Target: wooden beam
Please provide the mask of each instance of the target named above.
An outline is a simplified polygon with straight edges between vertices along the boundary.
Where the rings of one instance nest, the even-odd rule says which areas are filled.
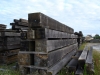
[[[29,27],[33,28],[36,27],[40,27],[47,28],[55,30],[65,32],[72,33],[75,31],[73,29],[55,20],[41,13],[31,13],[29,14],[28,15],[28,22],[30,23],[29,26]]]
[[[83,70],[80,65],[79,67],[78,65],[78,68],[75,74],[76,75],[83,75]]]
[[[67,33],[58,31],[45,28],[36,28],[38,29],[30,30],[28,31],[28,35],[31,35],[27,37],[33,39],[56,39],[61,38],[59,39],[63,38],[61,39],[65,38],[63,39],[67,38],[71,38],[72,40],[72,38],[76,39],[77,37],[77,35]],[[34,37],[36,38],[31,38]],[[33,32],[34,30],[34,34]]]
[[[93,59],[92,54],[93,48],[91,46],[90,49],[88,52],[87,59],[86,60],[86,64],[92,64],[93,62],[92,63]]]
[[[86,60],[88,52],[88,47],[86,45],[83,51],[78,60],[80,67],[81,65],[83,69],[86,61]]]
[[[26,26],[17,25],[13,25],[12,28],[12,30],[20,29],[23,30],[28,30],[28,27]]]
[[[48,75],[51,74],[49,75],[54,75],[58,73],[62,68],[63,67],[66,65],[71,58],[71,56],[75,54],[76,50],[73,51],[68,54],[60,61],[52,67],[49,69],[48,70]]]
[[[28,23],[28,20],[20,18],[19,21],[22,22]]]
[[[78,59],[82,52],[83,51],[78,51],[75,56],[76,58],[77,56],[77,59],[73,58],[72,59],[67,65],[66,67],[67,67],[68,72],[72,73],[72,72],[76,73],[75,72],[77,69],[78,63]]]
[[[57,63],[58,61],[63,60],[61,59],[73,50],[77,50],[77,45],[73,44],[75,45],[70,45],[70,46],[59,49],[51,52],[49,52],[47,56],[45,55],[46,56],[39,54],[41,55],[38,54],[34,56],[35,60],[35,62],[36,64],[34,65],[41,66],[45,67],[44,66],[50,67]],[[45,57],[45,58],[44,59],[44,57]],[[38,62],[39,61],[41,62]],[[37,65],[37,63],[38,63],[38,64]],[[42,64],[43,65],[41,65],[41,64]]]
[[[0,32],[0,36],[3,36],[1,37],[6,36],[20,36],[20,33],[12,32]]]
[[[86,63],[86,67],[87,73],[92,74],[94,74],[95,73],[94,68],[93,58],[92,54],[93,52],[93,48],[91,46],[90,49],[89,49],[86,61],[85,65]]]
[[[75,44],[77,47],[77,43],[76,40],[72,39],[63,39],[61,40],[36,40],[35,43],[35,51],[40,52],[48,52],[52,51],[56,49],[62,48],[67,46]],[[72,42],[73,41],[75,42]]]

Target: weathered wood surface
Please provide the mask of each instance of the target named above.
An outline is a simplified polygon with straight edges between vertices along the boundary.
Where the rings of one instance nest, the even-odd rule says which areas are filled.
[[[75,71],[75,75],[83,75],[83,68],[80,67],[82,66],[78,66],[78,68],[76,72]]]
[[[65,32],[72,33],[75,31],[73,29],[55,20],[41,13],[32,13],[28,14],[28,20],[30,29],[31,28],[40,27],[47,28],[55,30]]]
[[[10,23],[11,27],[12,25],[12,30],[19,30],[17,31],[22,30],[28,30],[28,20],[20,18],[18,21],[18,19],[14,19],[14,23]]]
[[[19,22],[19,20],[17,19],[12,20],[16,23],[17,22]]]
[[[20,44],[20,39],[21,41],[20,37],[4,37],[0,45],[2,44],[3,45],[9,45]]]
[[[10,64],[16,62],[18,60],[17,55],[14,55],[9,57],[7,56],[0,56],[0,63],[3,64]]]
[[[61,40],[36,40],[35,43],[35,51],[40,52],[47,52],[52,51],[56,49],[62,48],[73,44],[77,43],[76,40],[72,39],[63,39]]]
[[[28,20],[20,18],[19,21],[22,22],[28,23]]]
[[[0,32],[16,32],[16,30],[8,29],[4,29],[6,30],[0,30]]]
[[[42,67],[31,65],[20,65],[20,66],[24,67],[19,70],[23,70],[23,68],[27,69],[28,68],[33,69],[31,68],[36,69],[43,71],[44,72],[45,72],[45,75],[54,75],[58,73],[62,68],[63,67],[66,65],[71,58],[71,56],[75,54],[76,50],[74,50],[72,51],[65,56],[63,56],[65,57],[61,59],[63,60],[61,60],[53,66],[49,68],[47,67]],[[26,71],[23,72],[26,74]],[[43,73],[40,74],[41,75]],[[43,74],[43,75],[44,75],[44,74]]]
[[[48,53],[48,55],[40,55],[38,54],[34,56],[35,60],[34,62],[36,63],[34,65],[36,66],[47,67],[45,66],[50,67],[55,64],[59,61],[65,56],[73,50],[77,50],[77,44],[73,44],[75,45],[70,45],[70,46],[59,49]]]
[[[33,54],[34,54],[34,57],[33,56],[26,59],[34,58],[34,62],[35,62],[34,65],[40,67],[38,66],[45,67],[49,67],[55,64],[60,60],[68,53],[75,49],[76,51],[77,49],[77,44],[74,44],[69,46],[53,51],[54,52],[45,53],[41,52],[37,52],[27,51],[28,52],[21,51],[19,52],[20,56],[22,54],[30,54],[28,55]],[[24,57],[23,56],[23,58],[24,58]]]
[[[85,61],[87,73],[92,74],[94,74],[95,73],[94,68],[93,57],[92,52],[93,54],[93,48],[91,46],[90,49],[89,49],[87,57],[86,62]]]
[[[62,39],[58,40],[22,40],[21,43],[21,47],[20,45],[21,49],[20,47],[21,51],[30,51],[43,52],[47,52],[52,51],[56,49],[62,48],[73,44],[77,43],[76,40],[77,39]]]
[[[33,40],[21,40],[20,47],[20,51],[35,51],[35,41]]]
[[[20,29],[22,30],[26,30],[30,29],[26,26],[18,25],[13,25],[12,28],[12,30]]]
[[[27,38],[30,39],[35,39],[36,35],[35,37],[35,30],[28,30],[27,33]]]
[[[88,52],[88,47],[86,45],[83,51],[78,60],[80,66],[81,65],[84,69],[84,67],[86,60]]]
[[[12,32],[0,32],[0,36],[4,37],[7,36],[20,36],[20,33]]]
[[[0,47],[0,51],[13,49],[17,49],[20,48],[20,44],[16,44],[12,45],[1,45]]]
[[[70,73],[74,72],[74,74],[77,69],[78,63],[78,59],[82,52],[83,51],[78,51],[75,56],[76,57],[78,58],[72,58],[70,62],[68,63],[66,67],[67,67],[68,72]]]
[[[19,59],[17,58],[18,56],[19,49],[15,49],[15,50],[4,51],[0,52],[0,64],[9,64],[17,61]]]
[[[6,25],[2,24],[0,24],[0,30],[2,30],[6,29]]]
[[[48,70],[48,75],[54,75],[58,73],[69,61],[71,58],[71,56],[75,54],[76,52],[76,50],[73,50],[73,51],[69,53],[60,61],[52,67],[49,69]]]
[[[93,48],[91,46],[90,49],[88,51],[87,59],[86,60],[86,64],[92,64],[93,63],[92,60],[93,62],[93,58],[92,54]]]
[[[62,32],[58,31],[45,28],[36,28],[38,29],[30,30],[28,32],[28,38],[35,39],[45,39],[43,38],[47,39],[51,39],[50,38],[52,39],[59,38],[77,38],[77,35],[71,34],[64,32]]]

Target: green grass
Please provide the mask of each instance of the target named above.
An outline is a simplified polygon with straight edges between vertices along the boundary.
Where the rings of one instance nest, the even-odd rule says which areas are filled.
[[[79,48],[79,50],[83,50],[87,43],[84,42]]]
[[[18,70],[17,72],[13,67],[15,64],[14,62],[13,64],[7,65],[0,65],[0,70],[1,68],[0,73],[0,75],[20,75]]]
[[[100,75],[100,52],[99,52],[95,50],[93,52],[94,63],[95,75]]]

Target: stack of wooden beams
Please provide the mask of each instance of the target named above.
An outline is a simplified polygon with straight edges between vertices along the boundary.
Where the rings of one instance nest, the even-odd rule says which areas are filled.
[[[83,42],[83,36],[82,31],[77,32],[73,33],[79,37],[77,39],[78,45],[79,48]]]
[[[20,33],[18,33],[15,31],[10,29],[4,29],[4,30],[0,30],[0,64],[9,64],[14,62],[17,61],[17,55],[18,55],[18,52],[20,47]],[[0,26],[1,27],[1,26]],[[0,29],[1,29],[1,28]]]
[[[19,19],[14,19],[13,21],[15,22],[9,24],[12,26],[12,30],[28,30],[28,20],[24,19],[20,18],[22,19],[17,20]]]
[[[2,24],[0,24],[0,30],[5,30],[6,29],[6,25]]]
[[[69,61],[74,54],[75,54],[78,49],[77,39],[77,35],[74,35],[74,30],[71,28],[51,18],[41,13],[32,13],[28,15],[29,29],[27,33],[27,39],[25,39],[21,40],[21,47],[18,55],[19,59],[19,64],[22,75],[27,75],[29,73],[36,72],[37,69],[40,74],[41,75],[54,75],[58,73]],[[33,73],[34,75],[36,74],[34,73]],[[26,35],[25,36],[26,38]]]
[[[72,56],[72,60],[68,63],[66,67],[67,67],[68,74],[69,73],[74,73],[76,75],[83,75],[83,73],[85,65],[86,63],[86,68],[85,68],[88,74],[93,75],[94,73],[94,67],[92,53],[92,49],[93,51],[92,47],[89,48],[86,46],[83,51],[78,51],[75,56]]]

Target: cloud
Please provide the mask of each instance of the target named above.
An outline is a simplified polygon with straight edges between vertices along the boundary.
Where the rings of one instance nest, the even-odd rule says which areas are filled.
[[[77,0],[42,0],[44,1],[40,0],[19,0],[21,1],[15,0],[2,0],[0,6],[0,23],[2,23],[6,24],[9,29],[10,27],[10,25],[9,25],[13,20],[13,19],[17,18],[15,19],[23,18],[28,19],[28,13],[41,12],[61,22],[71,27],[76,31],[82,31],[85,35],[89,33],[90,34],[94,34],[98,33],[99,35],[100,21],[100,1],[98,0],[79,0],[81,1]]]

